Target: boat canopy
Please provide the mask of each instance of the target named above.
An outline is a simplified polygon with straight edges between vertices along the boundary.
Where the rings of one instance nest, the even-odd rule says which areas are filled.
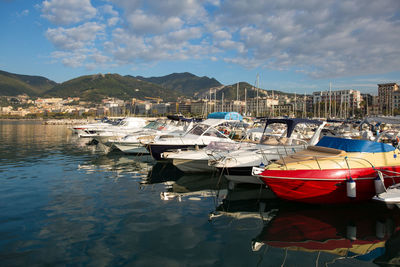
[[[279,123],[286,124],[287,126],[287,133],[286,133],[288,138],[290,137],[297,124],[303,123],[306,124],[311,124],[320,125],[324,122],[322,121],[317,120],[313,120],[298,118],[290,118],[274,119],[270,119],[270,118],[266,120],[266,124],[265,129],[270,125],[275,123]]]
[[[190,122],[200,122],[204,119],[198,118],[186,118],[182,115],[167,115],[167,118],[171,120],[177,121]]]
[[[210,113],[207,117],[207,119],[218,119],[233,120],[237,120],[242,121],[243,119],[242,115],[236,112],[213,112],[215,113]]]
[[[383,143],[365,140],[351,139],[340,138],[336,137],[324,136],[315,146],[327,147],[346,151],[347,152],[362,152],[373,153],[388,152],[396,149],[391,145]]]

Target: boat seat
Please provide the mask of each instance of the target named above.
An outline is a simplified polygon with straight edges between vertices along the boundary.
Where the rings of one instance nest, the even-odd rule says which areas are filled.
[[[152,140],[156,137],[152,135],[146,135],[148,136],[143,136],[136,138],[139,140]]]
[[[280,159],[276,161],[276,163],[281,164],[283,164],[293,162],[303,161],[310,160],[314,160],[315,158],[319,159],[331,157],[343,157],[347,155],[346,151],[332,148],[317,146],[310,146],[306,149],[298,152],[294,154],[288,156],[284,158],[284,160]]]

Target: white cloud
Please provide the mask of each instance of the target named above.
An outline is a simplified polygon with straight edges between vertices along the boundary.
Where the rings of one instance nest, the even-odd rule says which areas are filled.
[[[97,14],[97,10],[91,4],[90,0],[48,0],[42,2],[42,16],[57,25],[65,25],[82,22],[83,21],[94,18]]]
[[[229,29],[233,33],[239,33],[240,40],[244,43],[246,49],[238,52],[245,52],[240,59],[227,57],[224,60],[231,62],[236,62],[247,67],[267,67],[277,69],[295,68],[316,78],[334,77],[392,71],[399,68],[396,55],[400,53],[399,36],[393,33],[400,32],[400,26],[395,18],[396,12],[400,7],[400,1],[384,1],[381,6],[375,2],[353,1],[296,1],[284,0],[282,1],[227,1],[222,3],[214,22],[217,28]],[[214,43],[220,45],[219,41]]]
[[[66,66],[75,68],[80,67],[82,66],[87,58],[87,52],[89,51],[78,51],[70,52],[60,51],[56,51],[51,54],[51,57],[56,60],[60,60],[62,64]]]
[[[105,15],[106,14],[113,16],[114,17],[120,16],[119,15],[119,13],[115,10],[114,9],[112,5],[107,5],[109,4],[102,6],[101,9]]]
[[[103,34],[105,26],[101,24],[97,24],[96,22],[88,22],[77,27],[67,28],[60,27],[58,28],[51,28],[46,31],[46,36],[53,44],[56,48],[63,50],[72,50],[84,48],[84,47],[93,45],[94,42],[98,36]]]
[[[21,17],[28,16],[29,15],[29,11],[30,10],[26,9],[20,12],[18,12],[16,13],[17,17]]]
[[[126,18],[129,26],[132,30],[134,34],[158,34],[178,29],[182,26],[184,22],[178,17],[169,17],[165,18],[150,14],[148,14],[140,10],[138,10],[133,13],[129,14]]]
[[[113,26],[114,26],[118,23],[120,19],[117,17],[111,17],[113,18],[109,18],[107,21],[107,25],[112,27]]]
[[[231,39],[232,37],[231,33],[227,32],[229,31],[221,30],[217,30],[217,31],[213,33],[213,36],[215,40]]]
[[[94,61],[103,64],[146,64],[166,60],[181,60],[207,58],[241,65],[247,68],[266,68],[280,70],[292,70],[317,78],[336,77],[393,71],[399,69],[398,57],[400,53],[399,38],[400,27],[399,20],[400,0],[372,1],[357,0],[347,1],[328,0],[324,1],[316,0],[295,1],[291,0],[232,0],[228,1],[210,0],[171,0],[167,1],[151,0],[110,0],[96,9],[89,0],[45,0],[42,5],[43,16],[58,25],[77,23],[74,28],[53,28],[47,30],[46,36],[57,48],[65,51],[80,50],[84,48],[96,48],[99,56],[95,57],[93,52],[89,51],[85,58],[77,55],[66,61],[69,65],[76,65],[80,62]]]

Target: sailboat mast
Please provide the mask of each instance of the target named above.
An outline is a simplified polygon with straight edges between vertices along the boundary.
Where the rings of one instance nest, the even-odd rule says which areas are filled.
[[[330,81],[329,94],[329,118],[333,117],[330,115],[332,115],[332,111],[331,108],[332,110],[331,101],[331,83]]]
[[[239,97],[239,81],[237,84],[237,112],[240,112]]]
[[[222,92],[221,107],[222,105],[222,112],[224,112],[224,92]]]
[[[244,112],[246,116],[247,114],[247,88],[245,88],[245,111]]]
[[[256,117],[260,116],[259,115],[258,111],[259,113],[259,74],[257,74],[257,83],[256,88],[257,86],[256,90],[257,88],[256,104]]]

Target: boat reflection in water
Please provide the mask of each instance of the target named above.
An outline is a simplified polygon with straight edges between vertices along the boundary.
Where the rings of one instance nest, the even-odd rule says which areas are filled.
[[[354,205],[335,207],[302,207],[291,205],[287,207],[280,208],[277,214],[253,241],[252,246],[253,251],[258,251],[263,247],[269,247],[285,249],[283,260],[289,265],[288,261],[293,259],[294,254],[291,258],[289,254],[302,252],[315,253],[315,266],[336,262],[343,264],[353,260],[374,263],[391,261],[385,253],[388,249],[386,245],[390,244],[392,239],[397,239],[399,235],[400,223],[400,215],[397,209],[389,210],[380,205],[371,204],[367,205]]]
[[[228,218],[237,221],[247,221],[242,224],[251,224],[250,220],[257,219],[255,220],[264,224],[272,219],[276,214],[278,210],[277,208],[280,201],[276,197],[271,190],[266,189],[264,185],[248,184],[239,184],[233,189],[228,189],[226,192],[226,196],[222,199],[221,204],[216,207],[214,211],[209,214],[209,220],[213,221],[217,219]]]
[[[140,183],[143,186],[147,186],[156,184],[165,183],[171,181],[176,181],[179,177],[183,175],[183,172],[176,168],[172,163],[168,162],[156,162],[155,165],[150,168],[148,173],[146,177],[143,177],[143,178]]]
[[[157,162],[146,178],[142,180],[141,185],[149,185],[158,183],[162,183],[166,186],[165,190],[160,193],[161,200],[170,200],[176,198],[180,201],[184,198],[191,200],[200,200],[205,197],[215,197],[220,189],[225,189],[227,185],[226,180],[223,176],[216,174],[185,174],[169,162]]]
[[[94,173],[100,171],[105,172],[109,172],[114,173],[117,177],[121,175],[128,174],[132,177],[141,178],[146,177],[151,169],[153,163],[148,161],[144,157],[140,157],[117,154],[109,154],[107,155],[100,155],[87,161],[83,163],[78,165],[78,169],[84,171],[88,173]]]

